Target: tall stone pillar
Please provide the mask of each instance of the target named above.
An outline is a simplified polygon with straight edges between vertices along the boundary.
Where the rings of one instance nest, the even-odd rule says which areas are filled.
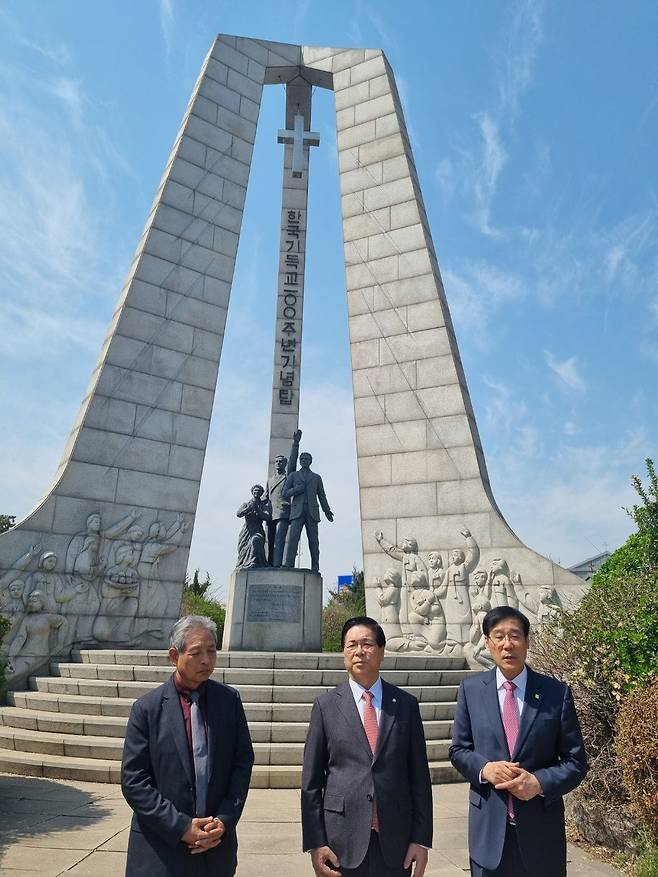
[[[306,256],[307,207],[309,171],[309,144],[318,142],[315,136],[305,137],[303,132],[310,131],[312,87],[306,80],[298,76],[286,84],[286,130],[279,133],[279,141],[284,143],[279,269],[278,278],[271,421],[269,449],[269,465],[272,472],[276,455],[289,456],[293,433],[298,429],[301,370],[304,288]]]

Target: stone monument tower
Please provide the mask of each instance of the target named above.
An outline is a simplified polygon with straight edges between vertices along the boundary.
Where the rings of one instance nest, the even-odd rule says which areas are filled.
[[[7,644],[15,686],[53,654],[65,653],[74,644],[104,647],[161,646],[177,614],[195,514],[263,85],[288,84],[333,89],[335,97],[364,560],[369,613],[382,618],[392,649],[463,655],[472,662],[486,662],[478,621],[488,606],[504,603],[521,606],[539,623],[561,603],[577,599],[583,582],[523,545],[507,525],[494,500],[442,283],[394,75],[381,50],[316,48],[219,35],[205,59],[79,413],[52,484],[34,510],[0,538],[0,600],[13,621]],[[282,140],[310,140],[305,109],[287,118]],[[292,419],[279,409],[273,416],[273,439],[290,441]],[[273,389],[279,406],[296,384],[287,375]],[[306,192],[291,185],[291,211]]]

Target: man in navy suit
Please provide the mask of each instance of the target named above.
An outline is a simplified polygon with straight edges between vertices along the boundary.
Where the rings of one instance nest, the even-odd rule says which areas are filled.
[[[171,631],[169,657],[176,670],[167,682],[138,699],[133,706],[126,731],[121,778],[122,792],[134,812],[129,837],[126,877],[193,877],[197,875],[232,877],[237,869],[237,846],[236,827],[247,796],[254,755],[243,707],[237,691],[210,679],[216,663],[217,630],[214,622],[202,616],[187,616],[176,623]]]
[[[525,664],[529,643],[530,624],[526,616],[512,607],[500,606],[488,612],[482,626],[488,649],[496,665],[495,669],[466,678],[460,685],[450,753],[451,762],[469,782],[469,848],[472,877],[523,877],[566,877],[566,846],[563,795],[577,787],[587,772],[587,762],[581,733],[570,688],[562,682],[534,671]]]

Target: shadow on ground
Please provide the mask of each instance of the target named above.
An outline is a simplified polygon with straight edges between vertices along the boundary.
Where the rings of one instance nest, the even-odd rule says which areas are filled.
[[[60,780],[0,774],[0,873],[5,877],[25,877],[36,874],[53,877],[71,869],[74,874],[86,873],[83,864],[99,846],[111,844],[112,840],[127,830],[130,814],[117,786],[79,783],[72,785]]]

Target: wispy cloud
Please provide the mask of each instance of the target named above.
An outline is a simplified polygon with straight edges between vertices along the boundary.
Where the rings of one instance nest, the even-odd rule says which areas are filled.
[[[458,264],[455,268],[449,267],[443,273],[446,290],[450,300],[451,311],[460,334],[468,336],[469,342],[481,350],[488,350],[494,341],[490,329],[500,309],[510,302],[517,302],[523,298],[526,292],[526,287],[520,275],[505,271],[485,261],[471,261]]]
[[[481,232],[486,235],[496,235],[500,232],[491,225],[491,214],[492,204],[497,188],[499,176],[508,159],[507,153],[501,142],[498,124],[490,114],[485,112],[480,114],[477,119],[482,139],[482,158],[476,169],[473,183],[477,222]]]
[[[160,25],[165,45],[166,56],[169,58],[173,46],[174,28],[174,0],[159,0],[160,20]]]
[[[3,160],[0,170],[0,279],[5,292],[0,302],[0,333],[2,352],[22,359],[37,355],[43,358],[66,345],[68,349],[96,347],[102,337],[102,322],[93,308],[92,301],[112,300],[121,284],[110,237],[107,232],[113,201],[111,185],[112,172],[126,169],[102,128],[90,116],[91,106],[76,75],[63,75],[57,66],[51,73],[5,65],[0,65],[0,138],[3,144]]]
[[[486,377],[487,392],[484,424],[489,440],[486,448],[489,473],[497,501],[511,527],[527,545],[566,565],[574,564],[590,553],[588,546],[608,544],[613,549],[623,542],[633,527],[623,509],[633,502],[630,475],[642,459],[650,453],[652,438],[644,428],[635,424],[611,442],[588,442],[571,419],[548,434],[538,426],[539,411],[535,399],[528,405],[517,386],[512,387],[500,380]]]
[[[69,47],[65,43],[57,42],[50,44],[45,44],[25,35],[21,30],[13,17],[6,11],[0,9],[0,23],[3,29],[12,36],[13,40],[20,46],[58,65],[67,65],[72,63],[72,55]]]
[[[586,391],[587,385],[584,379],[580,373],[577,356],[570,357],[565,360],[558,360],[550,351],[545,350],[545,360],[550,369],[556,374],[565,385],[571,389],[582,393]]]
[[[512,123],[518,115],[520,98],[531,84],[533,67],[539,46],[543,38],[543,3],[536,0],[523,0],[516,4],[507,36],[507,44],[502,55],[498,86],[499,101],[498,116],[507,116]]]
[[[501,175],[509,160],[505,140],[513,131],[520,112],[521,98],[531,85],[534,64],[543,36],[543,3],[532,0],[523,0],[514,5],[503,34],[498,52],[498,71],[493,105],[472,115],[478,131],[477,145],[470,149],[455,149],[461,184],[474,203],[472,220],[476,228],[485,236],[499,236],[505,232],[492,221],[492,213]],[[444,181],[445,158],[436,173],[440,184]]]

